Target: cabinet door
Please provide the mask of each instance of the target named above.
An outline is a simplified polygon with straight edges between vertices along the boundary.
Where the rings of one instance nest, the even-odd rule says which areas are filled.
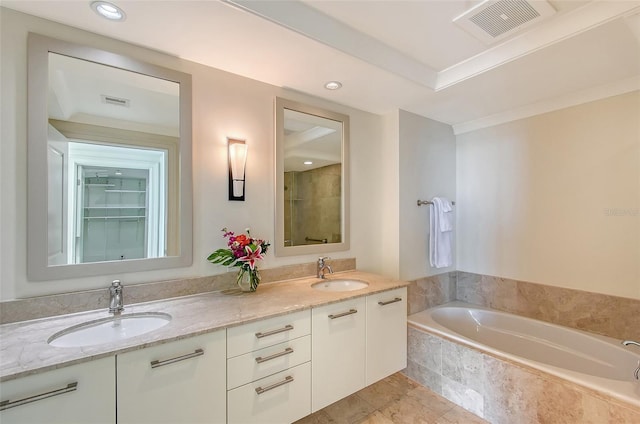
[[[109,357],[8,381],[0,384],[0,399],[3,403],[0,407],[0,420],[1,424],[24,423],[115,423],[115,357]]]
[[[402,288],[367,296],[367,313],[366,348],[367,359],[366,364],[366,385],[371,384],[405,368],[407,355],[407,328],[406,324],[407,312],[407,288]]]
[[[135,423],[224,423],[226,418],[226,337],[225,330],[122,354],[117,356],[117,378],[118,424]]]
[[[365,384],[365,335],[366,313],[366,299],[362,297],[320,307],[312,309],[312,413],[363,388]]]

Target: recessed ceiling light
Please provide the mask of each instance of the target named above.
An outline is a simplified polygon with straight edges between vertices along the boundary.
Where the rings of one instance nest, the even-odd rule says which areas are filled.
[[[342,84],[340,82],[336,81],[330,81],[325,84],[325,88],[329,90],[337,90],[341,88],[342,86]]]
[[[105,18],[110,20],[117,21],[125,21],[126,16],[123,10],[117,6],[111,3],[104,1],[95,1],[91,3],[91,7],[96,13]]]
[[[306,165],[311,165],[314,163],[311,161],[304,161],[303,164]]]

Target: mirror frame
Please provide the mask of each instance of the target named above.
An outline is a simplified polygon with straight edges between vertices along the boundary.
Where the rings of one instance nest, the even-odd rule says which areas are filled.
[[[289,256],[311,254],[322,254],[339,251],[350,250],[350,205],[349,150],[349,137],[350,131],[349,116],[298,102],[276,97],[275,104],[275,138],[276,142],[275,151],[275,235],[274,250],[276,256]],[[342,191],[341,214],[342,219],[341,226],[341,243],[316,244],[293,246],[285,246],[284,229],[284,113],[286,109],[308,114],[342,123],[342,164],[341,187]]]
[[[115,53],[35,34],[28,33],[28,100],[27,171],[27,275],[29,280],[40,281],[145,271],[191,266],[192,262],[192,146],[192,91],[191,75],[147,63]],[[47,202],[47,176],[48,72],[49,52],[68,56],[179,83],[180,124],[179,167],[179,190],[180,256],[173,256],[76,264],[48,265],[47,239],[48,229]]]

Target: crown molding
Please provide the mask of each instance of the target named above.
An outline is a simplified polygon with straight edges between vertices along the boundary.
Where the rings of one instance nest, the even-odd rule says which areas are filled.
[[[538,102],[518,108],[466,122],[452,125],[454,134],[458,135],[477,130],[502,124],[509,122],[582,104],[618,95],[640,90],[640,76],[636,76],[626,79],[576,92],[545,101]]]

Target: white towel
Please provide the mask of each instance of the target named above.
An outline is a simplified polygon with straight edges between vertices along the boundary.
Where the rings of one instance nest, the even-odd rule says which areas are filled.
[[[430,216],[429,253],[429,257],[431,266],[437,268],[447,267],[452,265],[452,231],[453,223],[451,202],[446,199],[435,197],[432,201],[430,212]]]
[[[438,211],[439,225],[441,232],[452,231],[453,229],[453,222],[452,203],[448,199],[444,198],[435,197],[431,200],[434,204],[438,203],[440,207],[434,208]]]

